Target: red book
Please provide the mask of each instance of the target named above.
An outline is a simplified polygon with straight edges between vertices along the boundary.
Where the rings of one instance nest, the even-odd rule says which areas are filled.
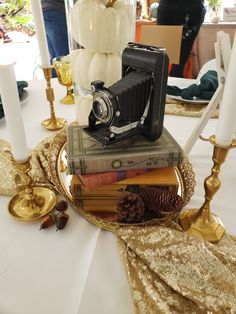
[[[91,190],[99,187],[120,181],[124,179],[128,179],[139,175],[151,170],[152,169],[131,169],[129,170],[116,171],[106,172],[101,172],[88,174],[80,175],[79,176],[84,188],[87,190]]]

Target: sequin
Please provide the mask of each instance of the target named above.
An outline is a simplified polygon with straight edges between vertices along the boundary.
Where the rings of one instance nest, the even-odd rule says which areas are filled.
[[[236,237],[225,234],[219,244],[212,244],[204,241],[199,238],[190,236],[180,230],[179,226],[174,225],[174,228],[168,228],[163,226],[140,228],[123,228],[117,232],[119,248],[122,255],[130,286],[133,300],[136,309],[136,313],[145,314],[157,314],[161,313],[168,314],[186,313],[190,314],[213,313],[227,313],[231,314],[236,313]]]
[[[16,193],[17,185],[20,184],[24,184],[24,180],[23,176],[19,176],[19,175],[12,161],[12,157],[11,148],[10,144],[6,141],[0,139],[0,195],[12,196]],[[37,154],[37,150],[30,150],[31,160],[31,166],[32,168],[29,173],[32,179],[34,184],[44,185],[49,187],[52,186],[49,182],[42,169],[38,160]]]

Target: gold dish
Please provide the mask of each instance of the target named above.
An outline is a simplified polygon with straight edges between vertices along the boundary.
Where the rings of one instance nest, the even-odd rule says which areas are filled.
[[[56,190],[66,198],[81,216],[83,216],[85,219],[99,227],[109,231],[115,231],[123,226],[127,226],[129,224],[110,221],[97,217],[95,215],[85,211],[77,205],[70,192],[69,185],[71,179],[71,175],[67,174],[66,170],[67,166],[66,155],[66,129],[58,133],[55,137],[44,140],[38,148],[39,157],[43,168],[48,178],[53,184]],[[194,191],[195,183],[195,177],[192,166],[187,158],[185,158],[179,167],[176,167],[176,175],[179,181],[179,193],[184,200],[185,205],[188,203]],[[131,224],[134,226],[142,226],[167,224],[161,219],[154,219],[141,223]]]
[[[36,220],[50,212],[52,210],[56,203],[56,197],[54,192],[48,188],[39,186],[34,186],[33,188],[32,186],[33,192],[35,195],[36,193],[38,197],[42,197],[43,198],[45,202],[43,206],[36,207],[30,211],[29,211],[27,207],[22,206],[22,199],[23,199],[21,194],[16,194],[11,200],[8,207],[8,210],[11,216],[12,216],[16,219],[24,221],[29,221]]]

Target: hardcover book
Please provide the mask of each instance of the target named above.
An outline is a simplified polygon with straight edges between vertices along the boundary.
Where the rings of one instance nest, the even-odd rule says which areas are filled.
[[[82,181],[83,185],[86,190],[90,190],[119,181],[130,178],[135,177],[144,173],[148,171],[151,171],[151,169],[130,169],[128,170],[114,171],[93,173],[89,174],[79,175],[81,181]]]
[[[116,212],[116,201],[120,194],[122,192],[129,187],[148,186],[155,186],[162,189],[166,189],[177,193],[178,189],[178,180],[173,166],[168,168],[163,168],[155,169],[143,174],[131,178],[118,181],[112,184],[102,186],[91,191],[85,190],[80,178],[81,177],[73,174],[70,185],[70,190],[73,197],[77,204],[86,211],[93,212]]]
[[[77,122],[72,122],[67,128],[67,152],[68,172],[71,174],[77,174],[77,175],[90,173],[114,171],[133,169],[139,169],[143,168],[147,169],[177,166],[182,160],[183,152],[181,148],[175,140],[164,127],[161,137],[155,141],[149,141],[142,135],[133,136],[120,142],[105,146],[84,132]]]

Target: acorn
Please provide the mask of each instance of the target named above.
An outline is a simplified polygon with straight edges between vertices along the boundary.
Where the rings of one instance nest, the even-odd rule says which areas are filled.
[[[64,200],[60,200],[62,201],[57,202],[55,206],[54,205],[54,209],[60,212],[62,212],[66,211],[68,207],[68,203]]]
[[[64,229],[68,221],[69,217],[69,215],[63,212],[62,212],[58,214],[56,223],[56,227],[57,227],[56,231],[59,230],[60,230]]]
[[[44,217],[41,223],[40,228],[39,230],[43,229],[47,229],[48,228],[54,224],[56,222],[57,218],[55,214],[49,214],[45,216]]]

